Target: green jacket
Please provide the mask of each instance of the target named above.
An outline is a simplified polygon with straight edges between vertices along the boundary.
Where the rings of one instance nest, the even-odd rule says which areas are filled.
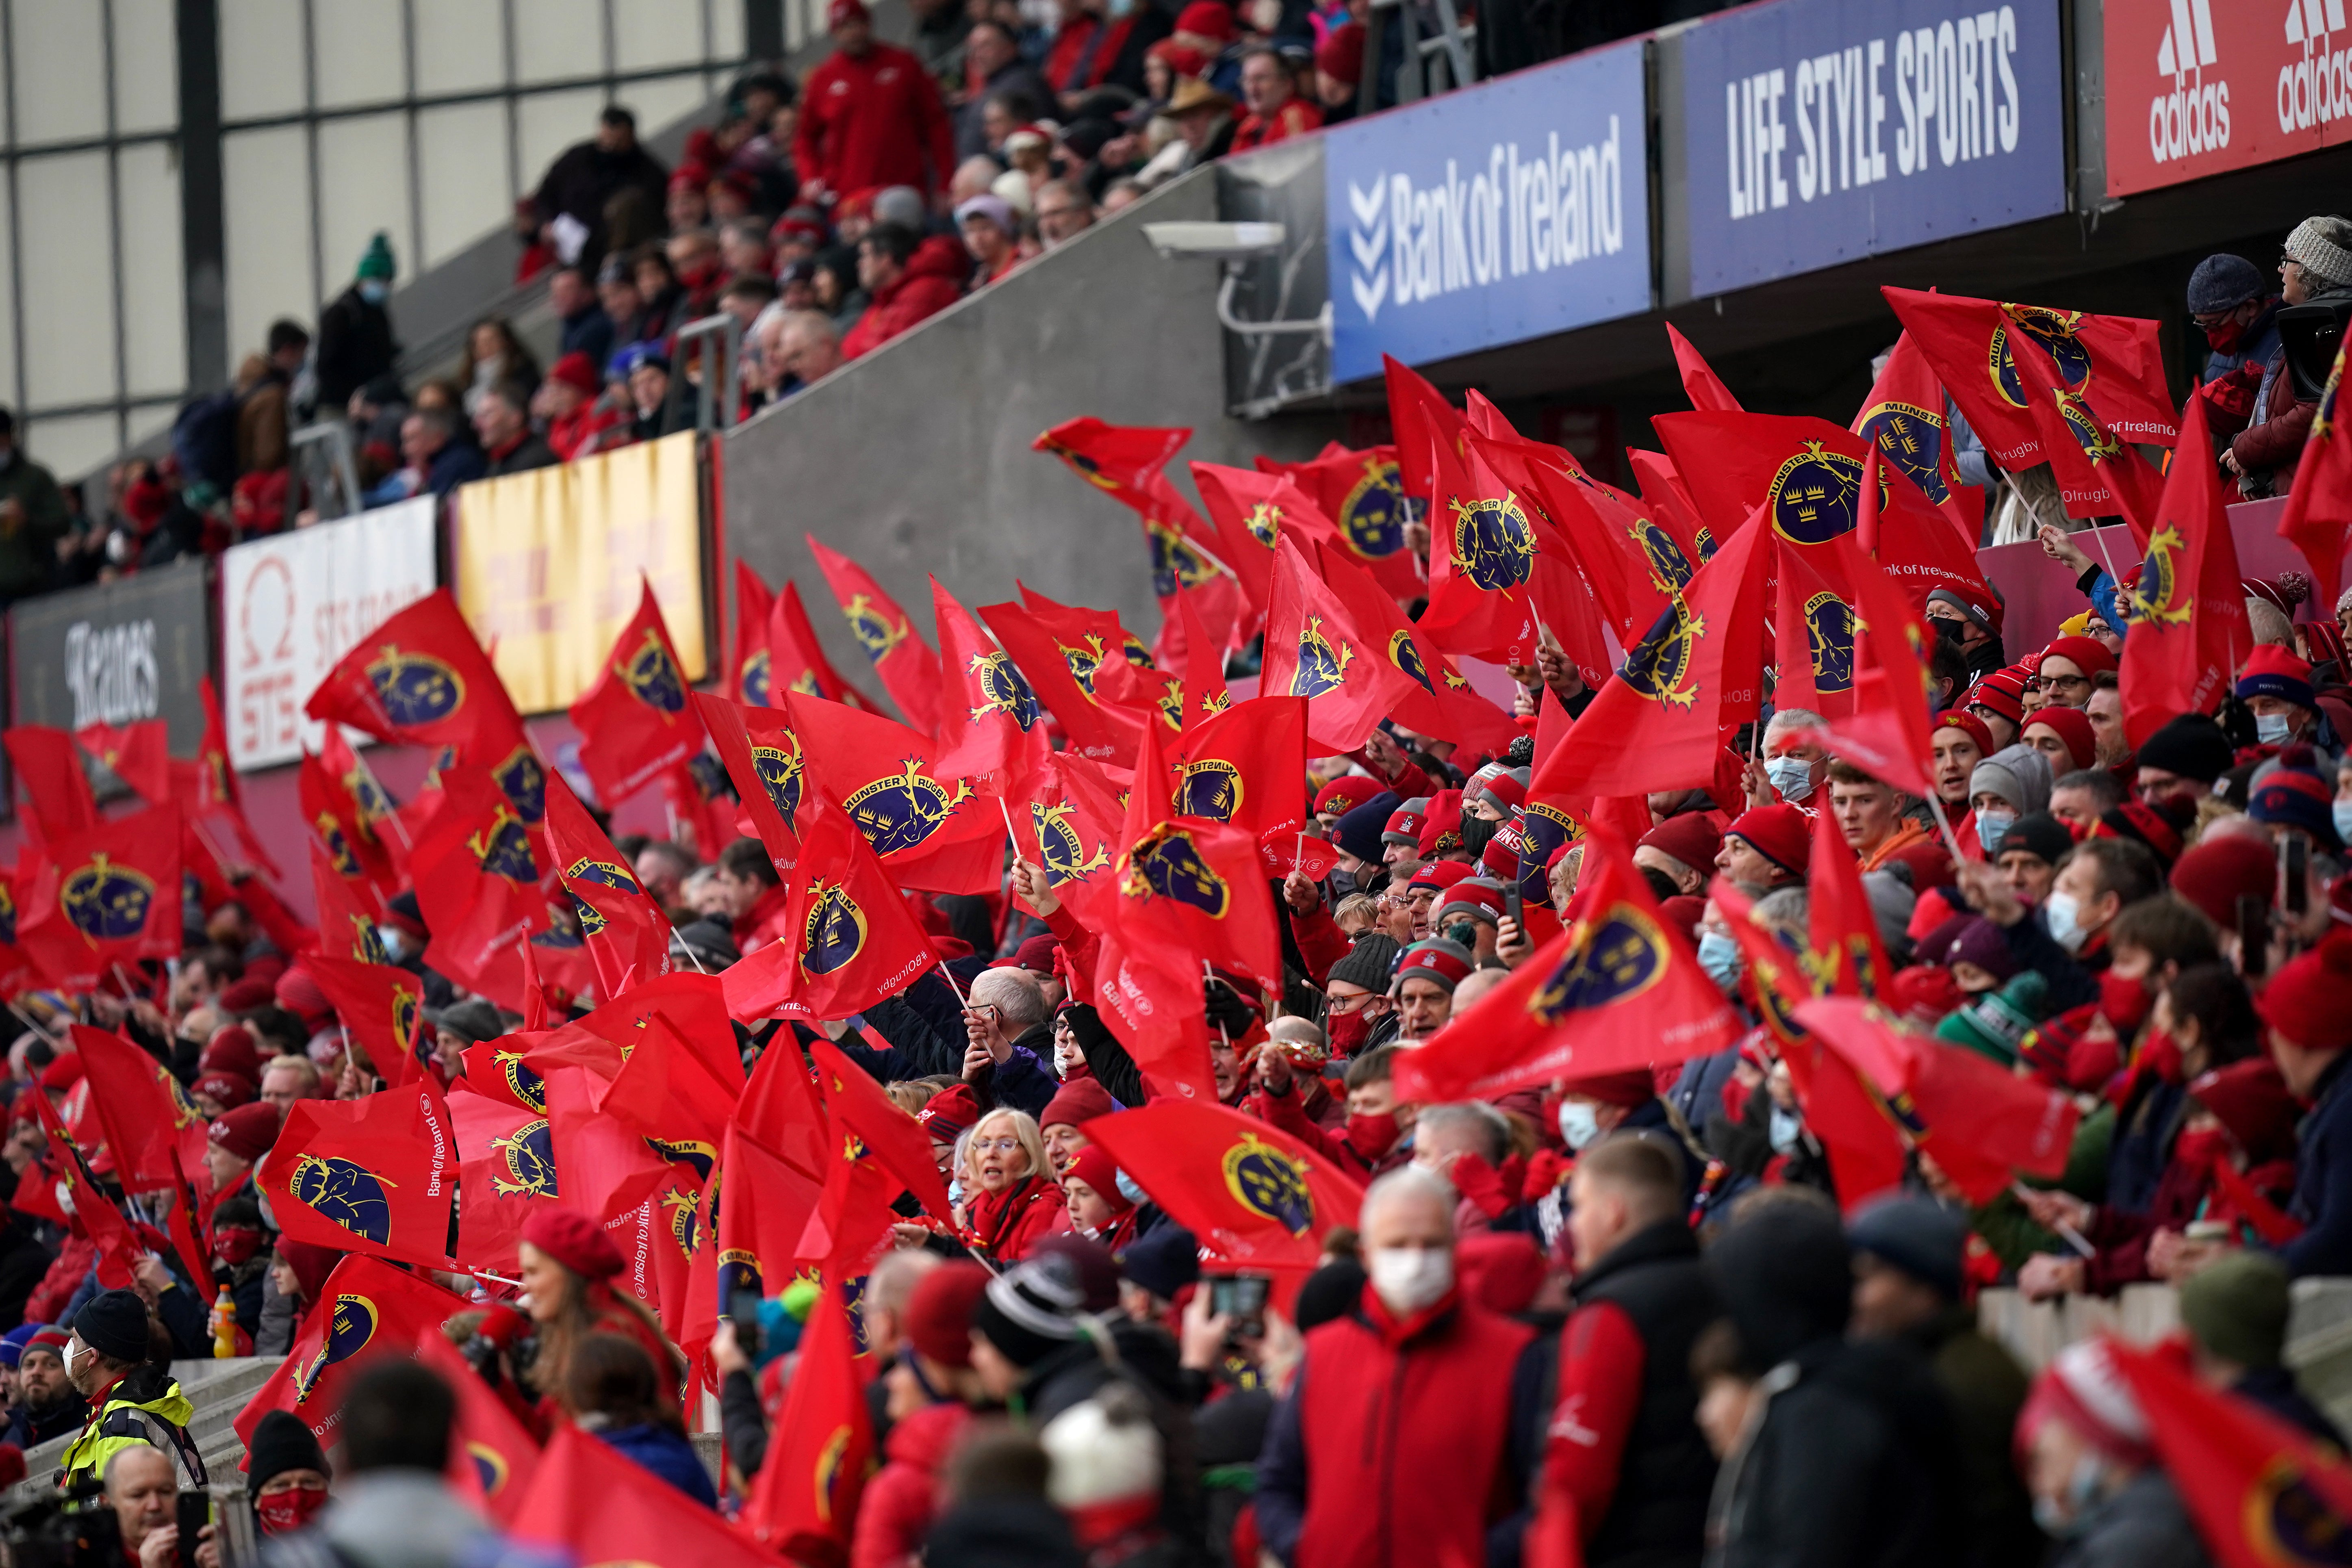
[[[103,1489],[105,1466],[117,1452],[135,1444],[150,1444],[174,1455],[180,1463],[183,1490],[209,1484],[202,1458],[184,1431],[195,1410],[167,1369],[150,1363],[135,1368],[103,1394],[79,1433],[64,1452],[55,1483],[68,1498],[91,1498]]]
[[[50,470],[17,454],[0,471],[0,507],[13,515],[0,516],[0,598],[16,598],[41,591],[49,585],[56,564],[56,544],[70,527],[71,520],[62,491]],[[4,504],[12,500],[22,505],[21,518]]]

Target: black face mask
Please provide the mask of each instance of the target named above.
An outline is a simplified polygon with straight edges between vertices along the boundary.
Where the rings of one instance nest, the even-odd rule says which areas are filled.
[[[1481,862],[1486,847],[1501,825],[1466,813],[1459,825],[1463,846],[1475,864]]]
[[[1942,643],[1957,647],[1963,644],[1968,629],[1964,623],[1943,617],[1934,617],[1933,622],[1938,639]]]

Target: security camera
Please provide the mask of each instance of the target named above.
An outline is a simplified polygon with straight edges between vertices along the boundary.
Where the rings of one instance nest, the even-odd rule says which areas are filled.
[[[1285,226],[1278,223],[1171,221],[1144,224],[1141,229],[1146,239],[1163,258],[1238,262],[1278,256],[1285,238]]]

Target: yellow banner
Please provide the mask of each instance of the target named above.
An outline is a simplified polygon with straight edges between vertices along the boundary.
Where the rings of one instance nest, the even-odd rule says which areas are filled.
[[[520,710],[528,715],[566,708],[593,686],[615,639],[639,603],[641,574],[650,582],[688,679],[702,679],[706,668],[699,500],[694,433],[684,432],[650,443],[460,488],[455,567],[457,600]]]

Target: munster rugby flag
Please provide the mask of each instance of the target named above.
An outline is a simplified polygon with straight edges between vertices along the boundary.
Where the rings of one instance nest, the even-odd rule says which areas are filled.
[[[101,723],[86,724],[74,732],[79,744],[140,797],[150,804],[163,804],[173,798],[166,721],[154,718],[119,728]]]
[[[1109,918],[1130,952],[1147,945],[1249,974],[1275,990],[1282,985],[1279,939],[1257,836],[1236,818],[1205,816],[1187,809],[1194,803],[1197,775],[1186,763],[1172,803],[1166,805],[1143,781],[1166,774],[1157,734],[1147,732],[1114,864],[1118,876]],[[1237,778],[1219,773],[1207,791],[1236,787]],[[1246,712],[1255,703],[1277,698],[1238,705],[1215,723]]]
[[[140,1047],[120,1037],[77,1024],[69,1026],[72,1042],[85,1064],[90,1108],[96,1114],[118,1176],[128,1192],[171,1191],[205,1167],[206,1121],[166,1066]]]
[[[726,694],[731,700],[760,707],[771,706],[771,685],[774,668],[770,628],[776,595],[747,564],[739,560],[734,563],[735,611]]]
[[[847,1281],[827,1277],[811,1310],[782,1412],[744,1509],[744,1523],[753,1536],[793,1563],[845,1562],[875,1443],[866,1386],[873,1374],[874,1358],[858,1355],[842,1296]]]
[[[502,1527],[509,1522],[536,1470],[540,1447],[503,1398],[473,1370],[437,1326],[420,1331],[415,1342],[415,1358],[441,1376],[456,1396],[456,1414],[450,1433],[449,1463],[444,1478],[459,1498]]]
[[[840,606],[851,633],[910,726],[927,735],[938,731],[940,673],[940,658],[914,627],[905,611],[860,564],[809,535],[803,536]]]
[[[776,596],[768,625],[767,642],[770,657],[767,705],[780,706],[783,690],[792,690],[842,702],[869,712],[877,710],[873,700],[845,679],[824,653],[793,582],[787,579]]]
[[[1450,740],[1467,752],[1501,754],[1520,732],[1513,718],[1473,689],[1451,659],[1423,636],[1376,579],[1340,551],[1326,545],[1318,554],[1322,581],[1348,611],[1359,631],[1371,641],[1375,653],[1409,681],[1392,714],[1400,724],[1412,732]]]
[[[1963,544],[1973,552],[1981,530],[1983,505],[1981,489],[1962,484],[1957,471],[1955,445],[1947,417],[1944,388],[1914,338],[1906,331],[1901,334],[1853,424],[1852,430],[1874,443],[1885,461],[1906,474],[1953,525]]]
[[[1223,1260],[1236,1267],[1310,1269],[1319,1264],[1322,1238],[1333,1227],[1355,1225],[1363,1190],[1288,1134],[1266,1123],[1220,1105],[1162,1100],[1087,1123],[1087,1135],[1167,1213]]]
[[[1392,597],[1409,598],[1424,593],[1426,585],[1414,555],[1405,546],[1405,528],[1417,510],[1403,484],[1396,445],[1354,450],[1331,442],[1313,460],[1286,465],[1260,455],[1254,461],[1262,472],[1287,474],[1332,525],[1339,543],[1353,563],[1369,571]]]
[[[549,927],[550,921],[540,865],[520,812],[491,779],[478,768],[457,765],[442,773],[442,806],[432,825],[417,840],[411,868],[421,911],[431,935],[425,963],[470,989],[520,1010],[516,945]]]
[[[940,768],[936,743],[898,722],[790,692],[785,704],[793,731],[802,742],[813,779],[825,784],[848,812],[854,823],[901,886],[936,892],[981,894],[997,891],[1002,861],[1003,819],[968,778]]]
[[[305,705],[309,718],[348,724],[382,740],[464,749],[470,760],[488,767],[503,756],[496,742],[522,730],[510,699],[449,592],[445,588],[415,602],[381,623],[330,671]]]
[[[1741,405],[1697,349],[1670,322],[1665,328],[1685,395],[1694,409],[1707,411],[1741,412]]]
[[[399,880],[390,857],[362,821],[356,801],[324,759],[305,752],[298,772],[298,796],[303,818],[335,877],[356,896],[380,903],[399,887]]]
[[[182,945],[182,818],[176,807],[153,807],[48,843],[23,858],[30,869],[20,868],[18,942],[53,984],[67,990],[91,990],[118,965],[176,956]]]
[[[1724,1047],[1743,1032],[1739,1018],[1698,964],[1685,938],[1668,926],[1622,846],[1603,831],[1587,834],[1580,884],[1569,929],[1512,972],[1511,977],[1397,1063],[1397,1094],[1421,1103],[1489,1098],[1523,1087],[1689,1059]]]
[[[716,1187],[724,1198],[716,1215],[718,1291],[722,1301],[745,1289],[762,1296],[777,1294],[791,1275],[800,1243],[824,1188],[824,1177],[772,1151],[739,1127],[731,1125],[722,1133],[722,1151]],[[829,1172],[832,1161],[819,1162]]]
[[[694,702],[727,775],[733,784],[743,810],[780,874],[789,873],[798,855],[794,823],[802,797],[804,771],[801,747],[782,708],[756,709],[708,694],[694,693]]]
[[[572,902],[582,934],[596,969],[600,992],[609,998],[671,971],[670,922],[660,908],[644,890],[628,863],[559,776],[550,781],[546,827],[556,872]]]
[[[571,1557],[584,1563],[643,1564],[645,1568],[774,1568],[779,1559],[713,1512],[586,1431],[564,1422],[541,1453],[530,1485],[505,1525],[516,1539],[569,1548]]]
[[[1278,540],[1267,619],[1261,691],[1306,700],[1308,739],[1329,752],[1345,753],[1360,749],[1382,720],[1412,696],[1429,696],[1360,631],[1341,599],[1324,583],[1294,541]]]
[[[1927,769],[1932,746],[1929,711],[1933,689],[1927,668],[1926,624],[1891,576],[1854,547],[1843,542],[1837,548],[1844,574],[1855,595],[1854,609],[1859,618],[1853,711],[1829,726],[1836,754],[1899,789],[1927,797],[1936,787]],[[1870,458],[1869,477],[1874,480],[1880,463],[1874,450]]]
[[[543,1110],[519,1109],[505,1100],[454,1085],[446,1100],[459,1157],[457,1262],[466,1267],[503,1272],[511,1263],[531,1204],[563,1199],[549,1119]]]
[[[1240,702],[1169,742],[1154,733],[1155,752],[1165,752],[1164,773],[1171,782],[1164,809],[1179,815],[1245,830],[1262,849],[1262,873],[1272,875],[1278,857],[1289,853],[1307,821],[1305,778],[1308,721],[1307,698],[1271,693]],[[1139,784],[1158,773],[1139,760],[1135,777]]]
[[[2235,548],[2214,464],[2200,461],[2172,464],[2149,538],[2125,605],[2130,626],[2124,647],[2121,693],[2126,740],[2136,748],[2175,714],[2210,711],[2252,643]],[[2191,398],[2183,421],[2183,444],[2189,452],[2205,452],[2210,445],[2204,399]]]
[[[2340,348],[2316,408],[2277,534],[2294,544],[2311,568],[2318,605],[2336,605],[2341,586],[2347,536],[2352,538],[2352,438],[2341,426],[2338,399],[2345,369],[2345,354]]]
[[[458,1159],[439,1091],[427,1085],[413,1085],[348,1101],[301,1100],[291,1108],[275,1145],[253,1174],[281,1231],[296,1239],[341,1251],[373,1254],[434,1268],[447,1268],[446,1247]]]
[[[1034,694],[1062,728],[1070,751],[1096,761],[1131,760],[1142,727],[1133,715],[1103,702],[1093,690],[1097,672],[1107,658],[1117,658],[1099,635],[1081,637],[1074,647],[1035,613],[1021,605],[1006,603],[981,606],[978,613],[1027,679]]]
[[[831,1129],[841,1139],[846,1157],[858,1160],[871,1159],[897,1187],[902,1187],[938,1219],[951,1220],[949,1195],[931,1152],[929,1136],[922,1126],[887,1097],[870,1074],[852,1062],[829,1040],[812,1041],[810,1054]]]
[[[412,1357],[422,1335],[437,1333],[450,1316],[474,1309],[472,1303],[418,1275],[404,1272],[372,1257],[347,1257],[337,1264],[325,1281],[321,1300],[305,1313],[289,1354],[234,1420],[233,1428],[248,1447],[261,1418],[272,1410],[286,1410],[303,1421],[324,1447],[338,1442],[344,1392],[352,1375],[370,1360],[385,1355]]]
[[[375,1072],[395,1089],[428,1078],[433,1046],[423,1021],[423,983],[417,975],[400,966],[332,957],[322,952],[307,958],[305,965]]]
[[[1333,524],[1291,479],[1280,473],[1194,461],[1188,466],[1214,530],[1226,544],[1228,563],[1238,573],[1254,616],[1262,621],[1266,612],[1276,542],[1286,535],[1310,556],[1320,543],[1345,549]]]
[[[1040,702],[1023,671],[935,578],[929,580],[945,675],[935,689],[940,704],[937,737],[943,772],[971,778],[984,794],[1003,796],[1050,752]]]
[[[1842,593],[1821,573],[1812,555],[1775,539],[1772,548],[1776,600],[1772,626],[1775,640],[1776,708],[1806,710],[1834,720],[1850,713],[1853,701],[1857,622],[1850,588]]]
[[[581,761],[606,809],[614,807],[668,769],[685,762],[703,748],[703,728],[688,701],[689,689],[649,584],[642,579],[639,607],[619,636],[596,682],[568,711],[582,735]]]
[[[1438,644],[1454,653],[1516,665],[1534,665],[1539,641],[1537,573],[1541,550],[1536,527],[1518,494],[1496,476],[1475,447],[1456,455],[1454,442],[1441,438],[1432,442],[1430,459],[1434,476],[1429,605],[1418,624]]]
[[[1102,928],[1101,901],[1114,893],[1117,876],[1110,864],[1122,823],[1121,790],[1097,764],[1072,752],[1054,752],[1011,799],[1019,858],[1043,868],[1050,889],[1068,905],[1091,930]]]

